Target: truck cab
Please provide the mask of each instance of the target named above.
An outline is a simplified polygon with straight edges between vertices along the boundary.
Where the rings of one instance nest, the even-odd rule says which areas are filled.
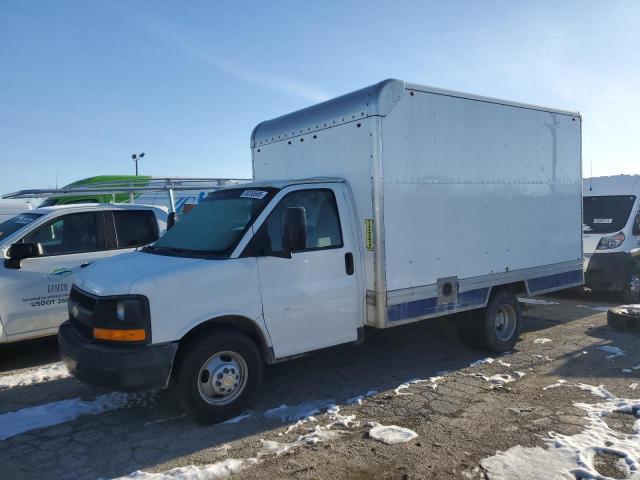
[[[627,303],[640,302],[640,176],[619,175],[617,176],[586,178],[583,182],[583,239],[585,286],[595,291],[604,291],[615,292]]]
[[[3,260],[0,270],[0,343],[9,342],[56,334],[59,326],[67,317],[67,300],[75,275],[93,262],[126,252],[155,241],[166,228],[167,213],[163,209],[143,206],[89,205],[70,205],[64,206],[36,208],[14,216],[0,223],[0,256]]]
[[[365,302],[358,236],[350,192],[346,183],[339,179],[316,179],[304,181],[262,183],[215,191],[155,243],[143,249],[88,268],[76,280],[69,299],[70,319],[60,329],[61,350],[72,372],[81,380],[122,390],[165,388],[173,368],[186,411],[207,423],[229,417],[242,409],[257,387],[263,362],[271,363],[330,346],[357,341],[364,322]],[[219,407],[209,412],[207,405]],[[223,353],[217,348],[224,341]],[[207,381],[213,376],[220,381]]]

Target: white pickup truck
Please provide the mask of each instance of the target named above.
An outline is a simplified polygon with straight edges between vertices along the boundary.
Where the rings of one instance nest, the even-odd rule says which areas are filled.
[[[399,80],[387,81],[258,125],[251,138],[255,183],[213,192],[151,247],[88,267],[76,280],[69,299],[69,320],[59,330],[60,351],[73,375],[88,383],[126,390],[174,387],[184,410],[196,420],[211,423],[233,417],[247,407],[258,389],[264,364],[285,360],[327,347],[363,341],[366,328],[388,328],[445,315],[456,320],[463,338],[473,345],[502,352],[512,349],[521,331],[521,310],[516,295],[533,295],[582,284],[581,215],[581,117],[575,113],[408,84]]]
[[[67,301],[75,275],[81,270],[93,262],[127,252],[157,240],[166,228],[167,213],[165,209],[138,205],[85,204],[37,208],[12,217],[0,223],[0,258],[4,259],[0,267],[0,343],[4,343],[56,334],[61,323],[68,318]]]

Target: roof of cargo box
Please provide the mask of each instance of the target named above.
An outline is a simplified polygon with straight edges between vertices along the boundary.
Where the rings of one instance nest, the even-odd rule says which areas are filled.
[[[294,112],[258,124],[254,129],[251,136],[251,148],[288,139],[346,123],[373,116],[387,116],[407,90],[460,98],[522,108],[532,109],[573,116],[580,116],[579,112],[574,112],[465,93],[408,83],[397,79],[388,79],[376,84]]]

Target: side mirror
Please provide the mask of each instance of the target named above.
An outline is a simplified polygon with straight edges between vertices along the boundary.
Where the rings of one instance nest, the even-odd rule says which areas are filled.
[[[28,258],[37,257],[43,255],[43,249],[41,243],[17,243],[12,245],[7,252],[7,258],[4,263],[5,268],[18,269],[21,267],[21,261]]]
[[[285,252],[292,252],[306,249],[306,235],[307,231],[306,212],[304,207],[289,207],[284,210],[283,219],[282,246]]]
[[[635,218],[632,233],[635,237],[635,235],[640,235],[640,214],[638,214]]]
[[[170,212],[168,215],[167,220],[167,224],[166,229],[168,230],[172,228],[176,223],[177,221],[177,216],[176,212]]]

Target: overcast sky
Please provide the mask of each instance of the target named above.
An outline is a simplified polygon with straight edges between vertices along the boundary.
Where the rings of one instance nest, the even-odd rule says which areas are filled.
[[[42,188],[99,174],[131,174],[134,170],[131,153],[145,151],[140,173],[162,176],[249,177],[251,173],[249,139],[253,127],[259,122],[391,77],[433,86],[578,111],[583,113],[583,168],[585,176],[640,172],[640,1],[496,1],[230,2],[198,1],[38,1],[0,0],[0,194],[24,188]]]

